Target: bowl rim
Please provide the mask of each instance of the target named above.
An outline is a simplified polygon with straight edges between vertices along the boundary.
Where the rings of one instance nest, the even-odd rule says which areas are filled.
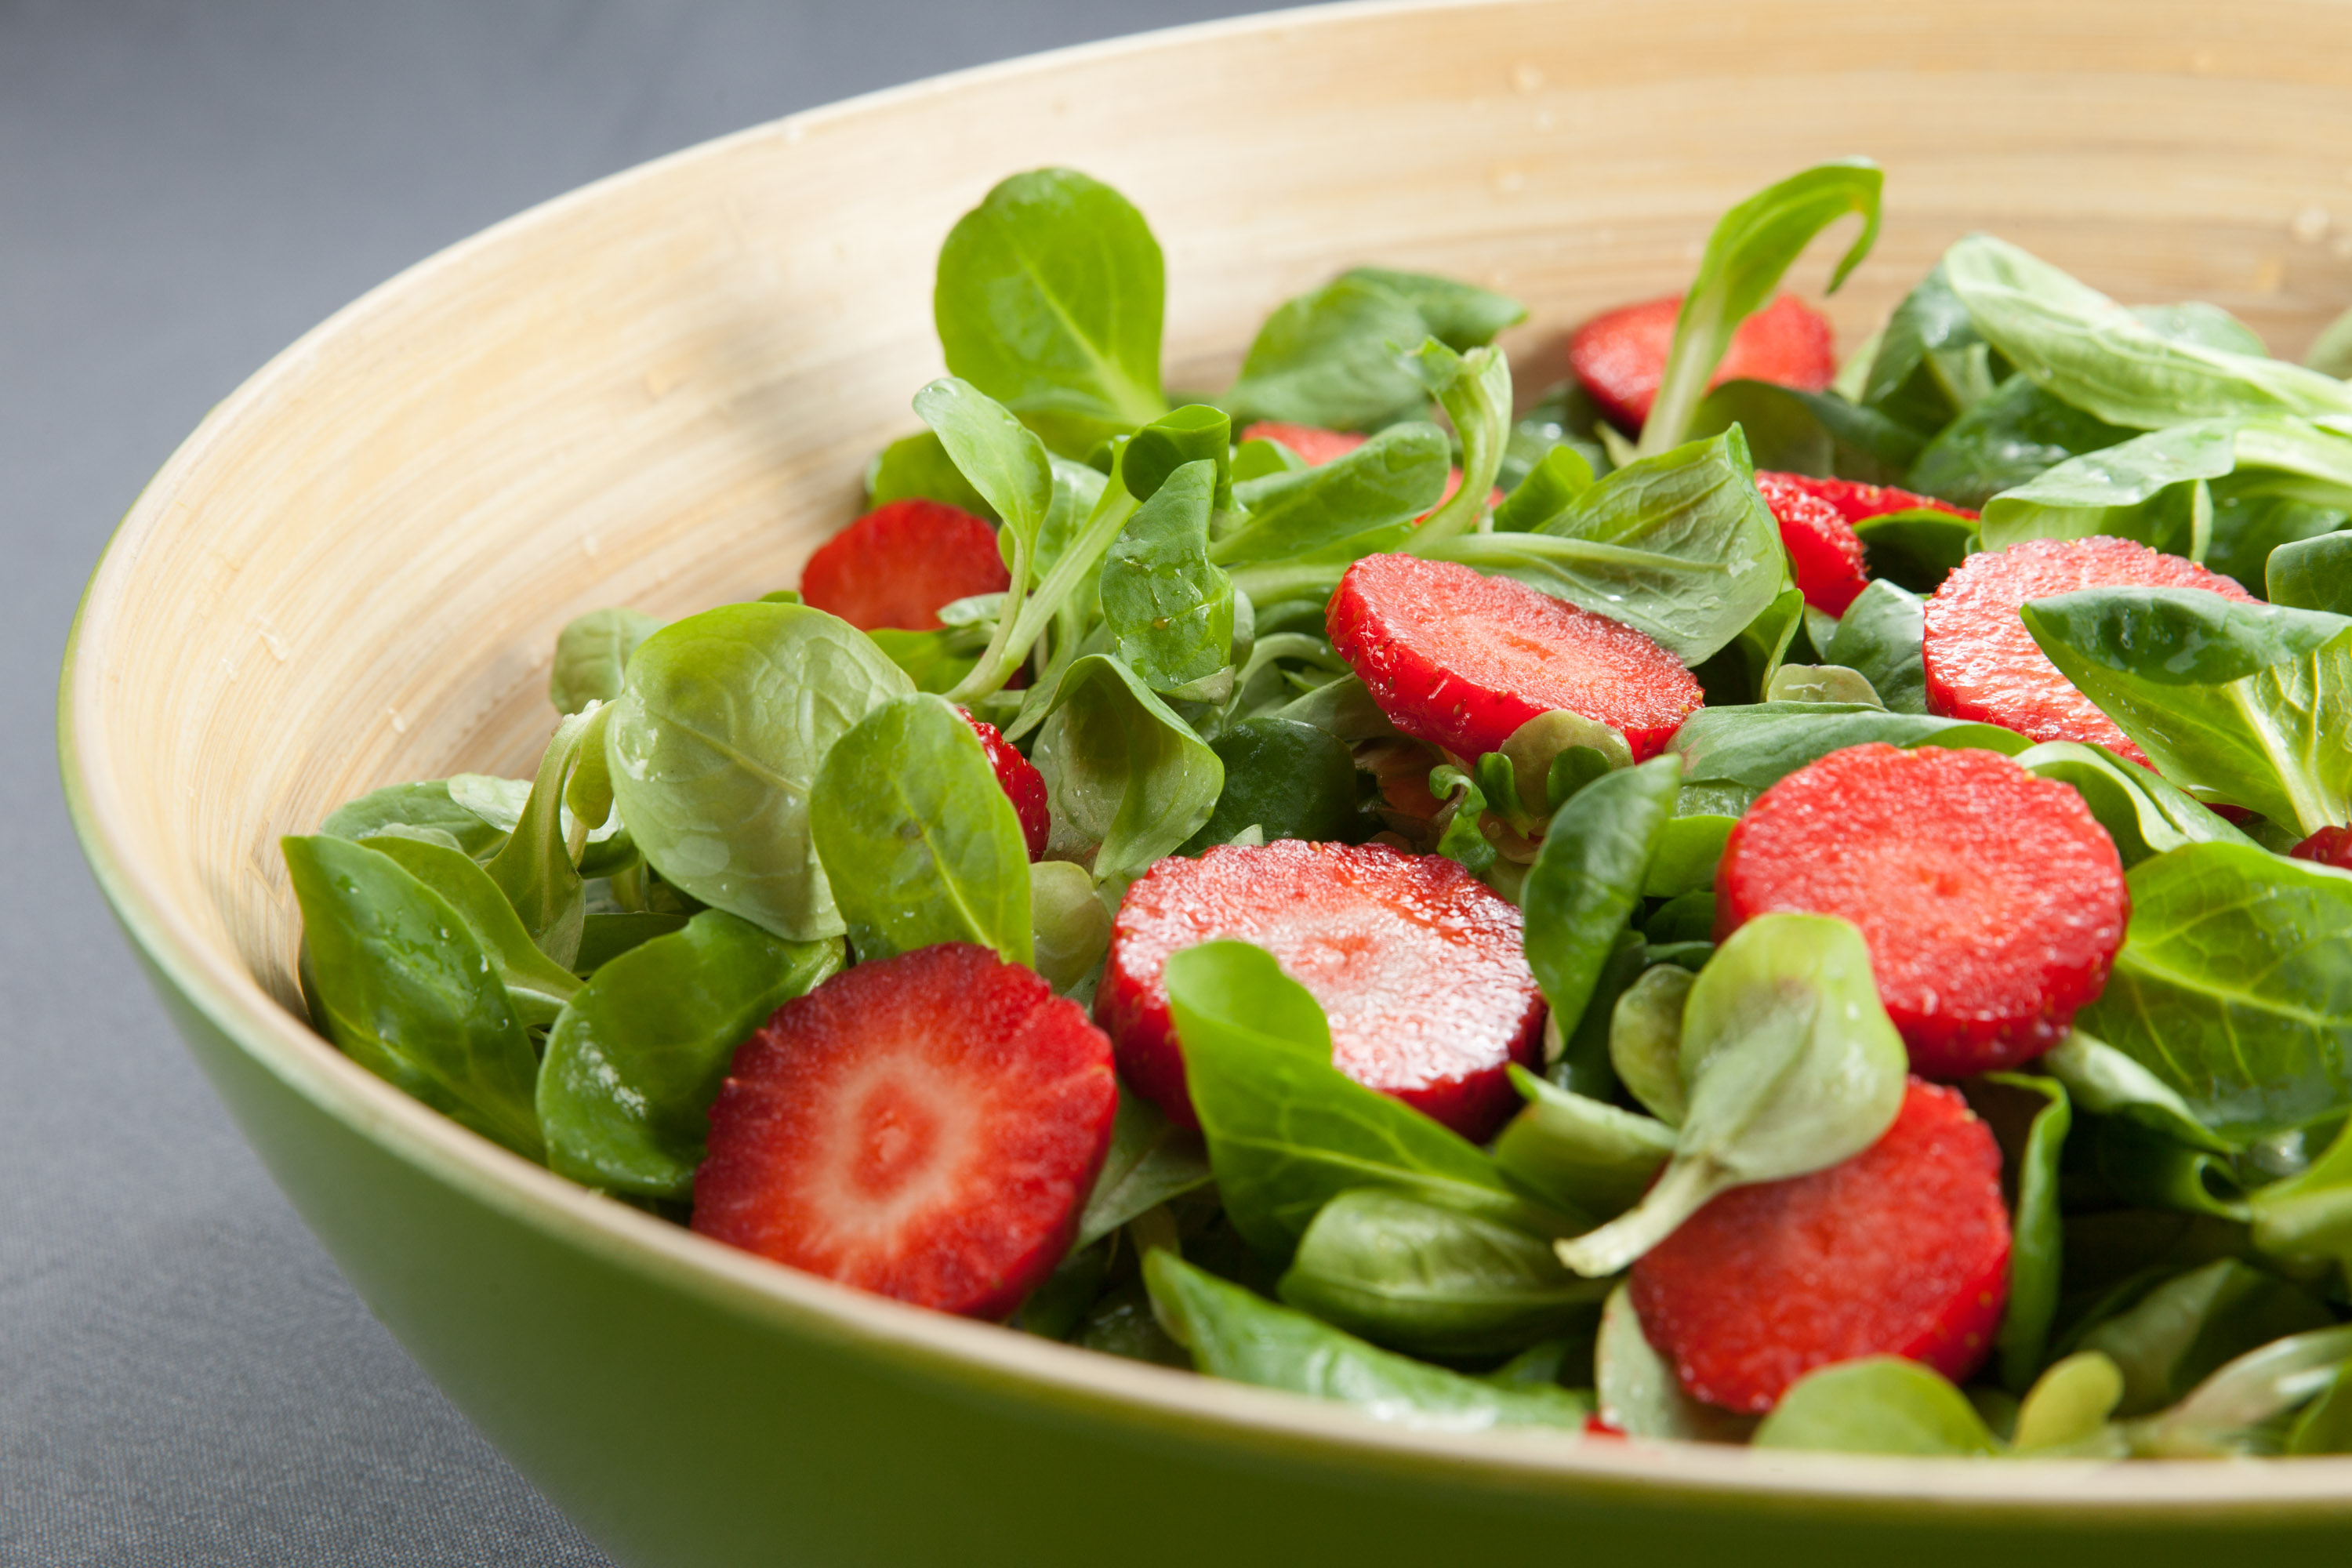
[[[1128,1361],[857,1291],[743,1253],[576,1185],[445,1118],[352,1061],[277,1002],[245,966],[207,940],[131,853],[102,727],[104,653],[115,609],[150,541],[175,517],[179,489],[228,433],[296,388],[324,345],[357,331],[413,286],[465,269],[518,229],[551,222],[622,187],[759,140],[799,141],[812,131],[935,96],[1190,41],[1248,37],[1404,13],[1502,7],[1515,0],[1345,0],[1168,27],[1055,48],[877,89],[698,142],[541,201],[409,265],[313,326],[220,400],[142,488],[110,536],[77,606],[60,670],[57,743],[68,816],[100,889],[152,970],[240,1051],[315,1107],[423,1173],[554,1240],[719,1308],[848,1352],[911,1367],[1022,1403],[1034,1413],[1436,1483],[1515,1492],[1608,1494],[1675,1505],[1834,1504],[1912,1519],[1938,1505],[1975,1521],[2023,1514],[2042,1524],[2306,1516],[2329,1522],[2352,1517],[2352,1457],[2260,1462],[2037,1460],[2024,1462],[1808,1453],[1705,1445],[1579,1441],[1526,1428],[1456,1433],[1388,1426],[1323,1401]]]

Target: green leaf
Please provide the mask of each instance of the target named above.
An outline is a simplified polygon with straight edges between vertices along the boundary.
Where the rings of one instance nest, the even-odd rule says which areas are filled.
[[[1404,542],[1403,549],[1416,555],[1431,555],[1444,542],[1469,532],[1485,520],[1511,426],[1512,384],[1508,361],[1492,347],[1476,348],[1460,356],[1431,338],[1410,359],[1429,392],[1436,397],[1462,442],[1462,479],[1452,494],[1423,521]]]
[[[1060,679],[1033,756],[1047,785],[1055,825],[1097,847],[1093,868],[1097,882],[1119,886],[1183,844],[1207,821],[1223,787],[1223,767],[1217,755],[1123,663],[1107,655],[1089,655],[1076,660]]]
[[[1441,805],[1449,804],[1454,807],[1435,847],[1435,852],[1456,861],[1475,876],[1484,876],[1496,863],[1499,854],[1484,833],[1483,816],[1491,805],[1480,784],[1471,774],[1447,764],[1433,769],[1428,779],[1428,791]]]
[[[1827,664],[1782,664],[1767,684],[1764,695],[1766,702],[1797,702],[1855,706],[1885,710],[1874,687],[1859,671],[1844,666]]]
[[[1608,1038],[1611,1064],[1626,1089],[1668,1128],[1679,1127],[1687,1115],[1687,1101],[1679,1065],[1684,1014],[1695,978],[1690,971],[1668,963],[1647,969],[1617,1000],[1612,1010]]]
[[[1207,558],[1208,530],[1216,480],[1216,464],[1202,458],[1178,467],[1129,520],[1106,556],[1098,580],[1102,611],[1118,656],[1148,685],[1162,692],[1205,678],[1230,662],[1234,620],[1234,592],[1231,579]]]
[[[1110,1148],[1082,1215],[1076,1247],[1083,1248],[1163,1203],[1206,1186],[1214,1176],[1200,1133],[1173,1124],[1157,1107],[1121,1083]]]
[[[2274,605],[2352,616],[2352,530],[2326,534],[2280,546],[2270,554],[2267,563],[2267,596]]]
[[[1000,520],[994,508],[962,474],[935,432],[926,431],[895,441],[876,456],[866,475],[867,510],[877,510],[896,500],[910,499],[928,500],[953,506],[992,522]]]
[[[1967,507],[1980,508],[1992,496],[2026,483],[2043,471],[2079,455],[2110,447],[2132,437],[2134,430],[2106,423],[2053,396],[2027,375],[2017,374],[2001,383],[1990,395],[1971,406],[1929,441],[1904,482],[1906,488]]]
[[[809,836],[808,807],[818,768],[833,744],[880,704],[911,692],[913,683],[862,634],[837,618],[805,606],[752,603],[720,606],[667,626],[642,645],[629,666],[627,689],[614,705],[607,742],[613,786],[621,814],[643,854],[668,883],[791,941],[813,941],[845,931]]]
[[[2252,1350],[2217,1370],[2175,1406],[2133,1426],[2130,1436],[2135,1453],[2148,1458],[2205,1458],[2274,1452],[2280,1445],[2276,1427],[2281,1418],[2326,1394],[2340,1384],[2344,1366],[2352,1360],[2352,1325],[2294,1334]]]
[[[2179,322],[2151,323],[2011,244],[1978,234],[1955,244],[1943,263],[1978,331],[2027,376],[2062,400],[2115,426],[2157,430],[2198,420],[2249,415],[2284,414],[2306,417],[2352,415],[2352,390],[2333,377],[2241,349],[2214,347],[2196,337],[2168,337],[2159,326],[2179,330]]]
[[[981,626],[957,626],[922,632],[899,628],[876,628],[866,634],[886,657],[906,673],[917,690],[942,694],[954,689],[971,677],[986,647],[988,630]]]
[[[646,1197],[683,1201],[692,1196],[694,1173],[704,1157],[709,1111],[739,1047],[784,1003],[803,994],[842,968],[845,955],[840,939],[791,943],[734,916],[714,909],[696,915],[679,931],[647,941],[606,962],[565,1008],[551,1034],[537,1079],[536,1106],[546,1132],[550,1169],[586,1185]]]
[[[1822,650],[1829,662],[1858,671],[1888,711],[1922,715],[1927,712],[1923,650],[1926,606],[1920,597],[1886,580],[1872,582],[1847,609],[1828,648]]]
[[[1506,1175],[1545,1201],[1570,1210],[1611,1218],[1633,1206],[1675,1152],[1675,1131],[1664,1123],[1557,1087],[1513,1064],[1509,1069],[1513,1082],[1528,1102],[1506,1127],[1494,1146],[1494,1158]]]
[[[1592,1321],[1607,1288],[1570,1274],[1559,1264],[1547,1242],[1518,1229],[1369,1186],[1342,1193],[1324,1206],[1307,1228],[1277,1289],[1284,1302],[1375,1343],[1423,1356],[1469,1357],[1506,1353]]]
[[[600,705],[593,711],[567,716],[556,726],[515,825],[501,847],[484,864],[488,876],[506,896],[534,942],[557,965],[568,969],[577,952],[585,909],[584,888],[578,863],[586,837],[583,826],[568,819],[564,807],[567,789],[593,752],[599,767],[612,710]]]
[[[558,636],[550,680],[550,700],[561,714],[577,714],[593,702],[609,702],[620,696],[627,660],[638,646],[662,625],[657,619],[633,609],[617,606],[585,613],[567,623]]]
[[[1105,956],[1111,933],[1111,914],[1096,892],[1092,877],[1081,867],[1068,861],[1048,860],[1028,866],[1034,967],[1058,994],[1067,994],[1093,975]]]
[[[1906,747],[1928,744],[1972,746],[2013,755],[2032,744],[2028,738],[2000,727],[1918,714],[1894,713],[1858,705],[1774,703],[1732,708],[1703,708],[1689,716],[1668,743],[1667,752],[1683,759],[1685,799],[1696,786],[1728,786],[1749,799],[1785,775],[1844,747],[1878,742]]]
[[[2224,599],[2201,589],[2095,588],[2030,602],[2019,611],[2029,633],[2061,671],[2146,751],[2160,773],[2197,798],[2244,805],[2305,836],[2352,818],[2352,617]]]
[[[1420,317],[1427,334],[1462,353],[1487,343],[1499,332],[1528,319],[1527,307],[1508,296],[1444,277],[1360,265],[1342,274],[1341,279],[1384,288],[1411,303]]]
[[[971,673],[950,692],[959,700],[969,701],[999,690],[1022,661],[1043,622],[1022,615],[1041,532],[1053,513],[1058,492],[1055,475],[1045,445],[1005,407],[968,382],[951,376],[929,383],[913,399],[914,411],[935,431],[950,460],[1003,519],[999,544],[1005,553],[1012,586],[997,616],[996,627]]]
[[[2020,1455],[2080,1453],[2084,1446],[2099,1440],[2124,1392],[2123,1374],[2112,1359],[2098,1352],[2084,1352],[2063,1358],[2034,1380],[2022,1397],[2016,1422],[2012,1448]],[[2123,1457],[2111,1451],[2098,1457]]]
[[[543,1145],[530,1095],[538,1060],[492,963],[457,909],[375,847],[324,835],[279,840],[303,919],[304,985],[321,1029],[348,1057],[407,1094],[527,1158],[540,1159]]]
[[[1868,252],[1877,235],[1882,174],[1874,164],[1858,158],[1821,164],[1769,186],[1725,213],[1709,237],[1697,275],[1685,297],[1656,396],[1643,431],[1640,453],[1648,458],[1685,440],[1689,421],[1740,323],[1769,300],[1787,269],[1817,235],[1848,213],[1862,215],[1862,230],[1833,271],[1828,289],[1833,293]]]
[[[1934,1371],[1912,1360],[1884,1354],[1832,1364],[1811,1373],[1790,1386],[1754,1434],[1753,1446],[1759,1448],[1934,1457],[1992,1457],[2002,1449],[1966,1396]]]
[[[1312,995],[1283,973],[1274,957],[1246,943],[1220,940],[1181,951],[1167,962],[1166,982],[1190,1089],[1228,1215],[1244,1238],[1270,1256],[1288,1253],[1323,1205],[1350,1187],[1382,1185],[1505,1223],[1523,1223],[1528,1214],[1482,1152],[1441,1124],[1394,1100],[1356,1084],[1333,1067],[1328,1023]]]
[[[1346,1403],[1370,1418],[1420,1429],[1465,1432],[1528,1426],[1580,1430],[1591,1412],[1591,1401],[1580,1394],[1539,1384],[1507,1387],[1467,1377],[1384,1351],[1202,1271],[1163,1250],[1151,1253],[1142,1266],[1154,1307],[1172,1333],[1190,1349],[1196,1368],[1209,1375]]]
[[[1436,506],[1443,494],[1451,461],[1450,443],[1439,427],[1419,420],[1391,426],[1343,457],[1321,465],[1236,482],[1234,495],[1249,514],[1242,528],[1209,547],[1212,561],[1235,566],[1265,562],[1343,563],[1400,544],[1412,531],[1416,519]]]
[[[1675,816],[1664,825],[1641,891],[1646,899],[1670,899],[1713,885],[1725,847],[1737,817],[1703,812]]]
[[[2257,1188],[2249,1197],[2254,1245],[2268,1256],[2285,1261],[2331,1257],[2346,1268],[2347,1279],[2352,1279],[2352,1122],[2347,1122],[2321,1157],[2297,1176]]]
[[[1389,288],[1358,278],[1344,277],[1278,307],[1261,328],[1245,358],[1239,377],[1220,400],[1239,425],[1265,420],[1340,429],[1367,428],[1416,416],[1426,407],[1429,396],[1418,380],[1399,358],[1432,333],[1412,303]]]
[[[1833,393],[1815,393],[1759,380],[1727,381],[1708,392],[1693,415],[1688,434],[1693,438],[1710,437],[1738,425],[1749,443],[1758,467],[1775,471],[1840,476],[1887,483],[1898,482],[1923,451],[1927,437],[1868,408],[1859,407]]]
[[[1878,515],[1854,523],[1856,534],[1864,545],[1868,568],[1874,576],[1918,594],[1930,593],[1980,544],[1975,521],[1934,509],[1924,508]]]
[[[1681,768],[1678,759],[1664,758],[1606,774],[1573,795],[1552,817],[1520,898],[1526,916],[1525,943],[1528,963],[1563,1033],[1573,1028],[1591,1002],[1607,958],[1640,901],[1648,872],[1678,797]]]
[[[970,942],[992,948],[1010,963],[1034,963],[1029,862],[1021,824],[976,733],[956,709],[938,696],[911,695],[878,706],[831,747],[819,771],[808,805],[808,828],[854,948],[862,963],[942,942]]]
[[[2114,841],[2126,869],[2155,855],[2189,844],[2211,842],[2249,845],[2252,842],[2226,820],[2157,774],[2121,759],[2102,748],[2067,741],[2040,743],[2016,754],[2014,761],[2032,773],[2067,784],[2075,789]]]
[[[1736,430],[1618,468],[1594,485],[1538,531],[1468,534],[1446,541],[1424,552],[1516,580],[1641,630],[1687,663],[1696,665],[1730,643],[1780,596],[1785,559],[1776,522],[1756,490],[1745,441]]]
[[[2132,1058],[2078,1027],[2040,1059],[2038,1066],[2068,1090],[2072,1103],[2095,1115],[2127,1121],[2175,1144],[2224,1156],[2233,1153],[2236,1146],[2202,1125],[2176,1089]]]
[[[2146,524],[2150,502],[2171,487],[2220,478],[2236,467],[2237,421],[2218,419],[2175,426],[2057,464],[2022,486],[1994,496],[1985,503],[1979,530],[1987,550],[2000,550],[2028,538],[2074,539],[2104,534],[2131,538],[2184,555],[2191,552],[2188,539],[2154,538]]]
[[[1751,919],[1723,942],[1693,986],[1685,1008],[1681,1058],[1688,1108],[1669,1167],[1633,1210],[1595,1231],[1558,1245],[1562,1262],[1591,1278],[1613,1273],[1643,1256],[1717,1194],[1738,1186],[1795,1176],[1834,1165],[1871,1146],[1891,1124],[1902,1102],[1909,1058],[1880,1004],[1863,938],[1851,924],[1831,917],[1774,913]]]
[[[1964,304],[1952,289],[1940,260],[1898,305],[1884,330],[1857,401],[1885,416],[1916,430],[1939,430],[1975,404],[1988,388],[1978,388],[1969,371],[1971,350],[1983,347]]]
[[[2229,1361],[2284,1336],[2330,1327],[2335,1320],[2326,1307],[2295,1286],[2226,1258],[2159,1285],[2130,1310],[2095,1325],[2076,1342],[2079,1349],[2102,1352],[2116,1362],[2126,1386],[2116,1412],[2125,1417],[2148,1414],[2174,1403]]]
[[[1795,645],[1796,635],[1805,625],[1808,610],[1801,591],[1790,586],[1779,594],[1718,652],[1693,668],[1709,703],[1720,708],[1760,702],[1772,677]]]
[[[683,913],[647,910],[591,911],[584,919],[582,944],[574,963],[574,977],[589,976],[610,961],[652,939],[683,929],[691,917]]]
[[[2011,1393],[2025,1394],[2041,1369],[2059,1300],[2063,1229],[2059,1204],[2060,1158],[2072,1125],[2071,1101],[2064,1085],[2053,1077],[1997,1072],[1981,1079],[2023,1100],[2027,1124],[2021,1140],[2002,1139],[2005,1154],[2011,1154],[2013,1203],[2008,1300],[1994,1347],[2000,1380]]]
[[[2199,1122],[2224,1138],[2241,1141],[2302,1127],[2352,1109],[2352,878],[2240,845],[2200,843],[2152,857],[2126,873],[2132,921],[2103,996],[2079,1015],[2076,1023],[2134,1059],[2179,1096]]]
[[[547,956],[535,944],[503,892],[478,863],[457,848],[427,841],[384,834],[366,840],[366,847],[389,857],[451,906],[493,964],[520,1022],[527,1027],[551,1024],[566,1002],[581,988],[576,975]]]
[[[2308,1405],[2289,1431],[2284,1451],[2292,1455],[2352,1454],[2352,1357],[2347,1358],[2326,1390]]]
[[[1160,249],[1143,216],[1113,188],[1068,169],[1042,169],[1006,178],[952,228],[940,253],[933,313],[948,368],[1034,426],[1066,456],[1082,457],[1105,436],[1142,425],[1167,410],[1159,380],[1165,274]]]
[[[506,832],[453,799],[447,781],[428,781],[385,786],[338,807],[320,826],[321,835],[353,841],[364,839],[391,829],[412,829],[425,834],[443,833],[464,852],[478,861],[494,852],[506,837]]]
[[[1504,531],[1531,531],[1565,512],[1596,481],[1592,465],[1581,452],[1568,444],[1554,445],[1521,477],[1493,517],[1494,529]]]
[[[1626,1285],[1618,1285],[1606,1300],[1595,1348],[1596,1394],[1601,1417],[1628,1436],[1721,1443],[1744,1443],[1754,1430],[1757,1422],[1692,1398],[1683,1391],[1674,1368],[1648,1344]]]
[[[1358,806],[1358,776],[1350,747],[1323,729],[1294,720],[1262,715],[1241,721],[1210,744],[1223,766],[1223,786],[1209,820],[1182,847],[1188,853],[1229,841],[1249,826],[1257,826],[1265,843],[1286,838],[1321,842],[1350,841],[1364,836]]]

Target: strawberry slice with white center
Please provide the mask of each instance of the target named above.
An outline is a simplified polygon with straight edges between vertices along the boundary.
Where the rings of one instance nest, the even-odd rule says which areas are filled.
[[[943,944],[853,967],[784,1006],[740,1049],[710,1117],[709,1155],[698,1173],[692,1228],[714,1238],[859,1289],[950,1312],[989,1319],[1008,1316],[1063,1258],[1107,1152],[1118,1101],[1110,1043],[1075,1003],[1055,998],[1040,976],[974,944]]]

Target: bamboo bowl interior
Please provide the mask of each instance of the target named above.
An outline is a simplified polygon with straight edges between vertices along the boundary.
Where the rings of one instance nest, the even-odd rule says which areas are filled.
[[[544,696],[552,637],[570,616],[620,602],[667,617],[793,583],[809,550],[855,514],[866,458],[914,426],[908,397],[940,368],[929,315],[932,259],[949,225],[1007,172],[1068,163],[1117,184],[1146,212],[1168,253],[1170,385],[1220,386],[1267,309],[1348,264],[1367,260],[1463,275],[1516,293],[1534,314],[1508,341],[1526,393],[1557,375],[1561,331],[1596,309],[1680,287],[1719,211],[1765,182],[1820,158],[1865,153],[1887,169],[1885,229],[1875,254],[1829,309],[1849,347],[1955,237],[1979,227],[2011,237],[2128,300],[2202,298],[2231,309],[2291,354],[2352,296],[2352,9],[2282,0],[2083,5],[1958,0],[1917,8],[1838,0],[1564,0],[1563,4],[1345,7],[1208,26],[968,73],[786,120],[627,173],[501,225],[392,281],[305,337],[219,407],[142,494],[90,586],[65,697],[68,759],[93,855],[133,926],[170,968],[197,974],[234,1035],[291,1058],[331,1051],[289,1016],[299,917],[276,842],[369,787],[467,769],[527,773],[555,717]],[[1836,234],[1795,279],[1817,292]]]

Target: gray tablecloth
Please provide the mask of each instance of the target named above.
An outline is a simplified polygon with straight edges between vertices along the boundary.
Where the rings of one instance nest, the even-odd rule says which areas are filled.
[[[8,652],[0,808],[7,909],[0,931],[0,1563],[582,1564],[604,1561],[430,1386],[358,1301],[267,1179],[182,1051],[89,879],[63,815],[51,741],[58,663],[78,595],[117,517],[204,411],[305,327],[412,261],[520,208],[644,159],[798,109],[961,66],[1255,6],[1246,0],[656,0],[618,4],[459,0],[0,1],[0,633]]]

